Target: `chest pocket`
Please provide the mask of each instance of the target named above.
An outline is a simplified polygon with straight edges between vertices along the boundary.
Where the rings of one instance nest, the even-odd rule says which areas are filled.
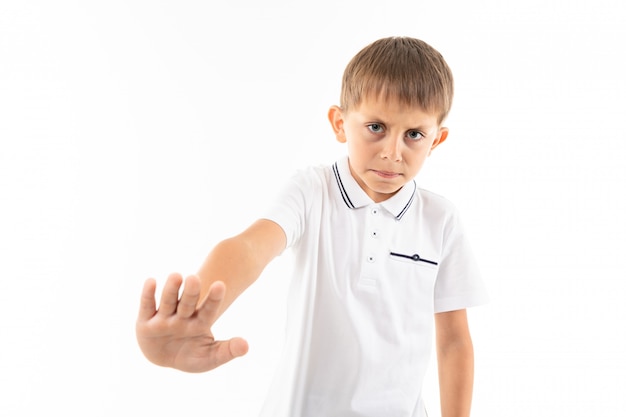
[[[433,260],[422,258],[418,253],[406,254],[398,252],[390,251],[389,255],[391,259],[411,261],[415,263],[422,263],[430,265],[437,266],[439,263]]]
[[[434,290],[438,269],[438,259],[432,259],[428,257],[423,257],[418,253],[414,252],[391,250],[388,256],[389,260],[390,284],[393,288],[391,290],[397,297],[410,305],[417,304],[426,308],[430,308],[434,295]]]

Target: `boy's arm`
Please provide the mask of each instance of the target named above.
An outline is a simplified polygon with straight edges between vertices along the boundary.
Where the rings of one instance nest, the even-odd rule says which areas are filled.
[[[144,285],[136,327],[137,341],[146,358],[157,365],[170,367],[189,372],[201,372],[210,370],[246,353],[248,348],[246,341],[237,337],[226,341],[216,341],[211,331],[212,324],[238,296],[257,279],[267,264],[285,248],[286,238],[281,227],[268,220],[258,220],[242,233],[219,243],[210,253],[197,274],[187,278],[182,293],[178,296],[184,279],[178,274],[171,274],[165,283],[158,310],[155,299],[156,281],[150,278]]]
[[[466,309],[435,314],[437,353],[442,417],[469,417],[472,399],[474,368],[474,359],[473,346],[469,330]]]
[[[226,286],[226,292],[218,312],[218,316],[222,314],[242,292],[250,286],[259,276],[268,263],[284,250],[286,243],[286,237],[281,227],[272,221],[260,218],[242,233],[219,243],[208,255],[197,274],[201,281],[200,301],[205,298],[212,283],[216,281],[223,281]]]

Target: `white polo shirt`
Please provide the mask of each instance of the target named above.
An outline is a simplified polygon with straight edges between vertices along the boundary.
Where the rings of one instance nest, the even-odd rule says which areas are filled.
[[[331,166],[311,167],[294,175],[264,217],[280,224],[287,237],[287,247],[294,250],[296,258],[288,302],[286,342],[282,358],[261,415],[267,417],[363,417],[367,416],[420,417],[425,416],[421,395],[422,383],[430,357],[435,313],[466,308],[487,302],[487,294],[455,208],[445,198],[418,188],[412,180],[390,199],[375,204],[360,187],[349,172],[348,157],[344,157]]]

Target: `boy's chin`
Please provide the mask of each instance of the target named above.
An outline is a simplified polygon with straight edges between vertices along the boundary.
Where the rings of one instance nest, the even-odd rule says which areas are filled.
[[[378,203],[382,202],[394,196],[402,187],[391,187],[387,188],[387,187],[382,188],[382,187],[371,188],[368,190],[364,190],[372,200]]]

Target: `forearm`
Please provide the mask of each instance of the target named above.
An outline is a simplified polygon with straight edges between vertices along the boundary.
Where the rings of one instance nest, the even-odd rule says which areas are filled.
[[[474,367],[474,358],[472,340],[468,337],[449,344],[443,347],[438,348],[438,363],[441,407],[442,417],[469,417],[470,413],[473,389]]]
[[[201,291],[200,300],[204,299],[212,283],[216,281],[223,281],[226,287],[226,292],[218,313],[223,313],[241,293],[251,285],[260,275],[268,263],[284,249],[285,243],[284,234],[277,224],[266,220],[259,220],[244,232],[236,236],[220,242],[208,255],[198,272],[201,284]]]
[[[255,266],[245,242],[235,238],[231,238],[218,243],[208,255],[198,272],[201,284],[201,293],[200,300],[204,299],[212,283],[216,281],[223,281],[226,287],[226,292],[220,310],[220,314],[247,288],[256,280],[262,271],[262,268]]]

